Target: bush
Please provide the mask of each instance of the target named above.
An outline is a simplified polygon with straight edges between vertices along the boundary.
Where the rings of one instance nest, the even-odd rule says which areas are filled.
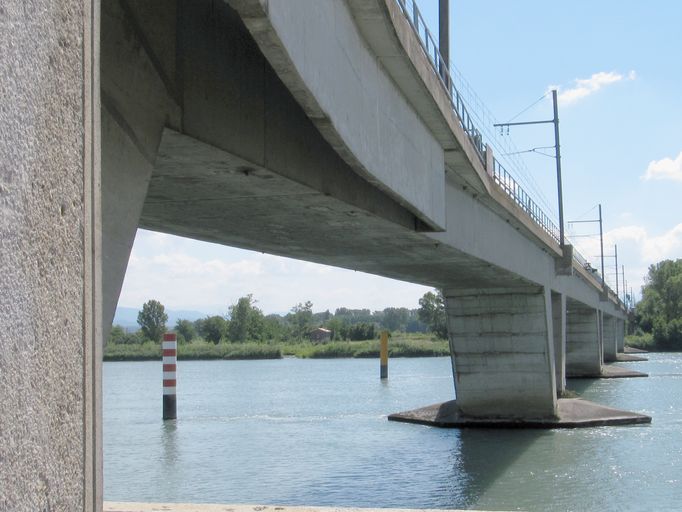
[[[639,334],[629,335],[625,337],[625,345],[630,347],[639,349],[644,350],[653,350],[654,346],[653,335],[650,333],[641,333]]]

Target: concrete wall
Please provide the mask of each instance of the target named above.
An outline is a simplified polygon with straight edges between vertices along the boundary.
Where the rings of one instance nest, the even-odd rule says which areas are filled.
[[[94,510],[101,500],[99,388],[99,280],[97,140],[98,111],[96,26],[93,2],[82,0],[37,1],[5,0],[0,6],[0,266],[0,510],[16,512]]]
[[[602,318],[603,332],[603,353],[605,362],[616,362],[618,349],[617,348],[617,330],[616,319],[610,315],[604,314]]]
[[[554,346],[554,359],[556,387],[559,395],[565,390],[566,380],[566,299],[565,295],[552,292],[552,327]]]
[[[597,376],[601,374],[602,352],[600,341],[600,330],[598,310],[579,305],[569,301],[566,317],[566,377],[581,376]]]
[[[445,290],[449,338],[455,376],[457,406],[465,415],[476,417],[533,418],[554,416],[557,410],[553,346],[551,330],[551,298],[549,290],[541,288],[518,288],[490,290]]]

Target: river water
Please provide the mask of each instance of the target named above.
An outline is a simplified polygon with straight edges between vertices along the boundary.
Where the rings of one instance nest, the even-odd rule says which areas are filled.
[[[650,373],[650,378],[569,381],[569,386],[586,398],[606,405],[643,412],[654,417],[651,425],[544,431],[516,430],[441,429],[386,421],[386,414],[451,399],[454,395],[449,358],[392,359],[389,364],[390,380],[380,383],[378,360],[181,361],[178,366],[178,421],[161,421],[161,362],[104,363],[104,479],[106,500],[425,508],[466,508],[496,510],[682,510],[682,354],[648,354],[649,362],[623,363],[629,368]]]

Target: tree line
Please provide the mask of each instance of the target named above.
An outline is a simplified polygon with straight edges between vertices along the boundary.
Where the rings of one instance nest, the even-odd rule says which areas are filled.
[[[177,334],[179,344],[199,339],[214,343],[227,342],[233,343],[256,342],[296,342],[308,340],[312,331],[319,327],[329,329],[331,340],[366,340],[376,338],[381,330],[415,333],[431,332],[440,338],[445,338],[447,333],[442,295],[438,292],[427,292],[419,301],[419,308],[411,309],[390,307],[380,311],[365,309],[337,308],[333,314],[328,310],[321,312],[313,312],[313,302],[297,303],[286,315],[264,314],[251,294],[242,297],[229,307],[226,315],[215,315],[196,320],[178,319],[174,326],[167,326],[168,318],[163,304],[153,299],[146,302],[138,313],[137,321],[141,329],[129,334],[120,326],[114,326],[109,339],[110,343],[133,344],[149,341],[160,342],[164,332],[170,329]]]
[[[664,260],[649,267],[642,293],[642,300],[637,304],[632,318],[636,335],[648,335],[652,337],[653,348],[663,350],[682,351],[682,259],[676,260]]]

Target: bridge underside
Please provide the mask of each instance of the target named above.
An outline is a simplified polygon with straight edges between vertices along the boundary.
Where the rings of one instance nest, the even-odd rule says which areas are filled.
[[[446,289],[451,350],[457,390],[459,418],[541,419],[552,424],[561,414],[557,397],[564,388],[564,353],[570,361],[570,318],[565,320],[566,297],[551,290],[546,276],[534,281],[528,277],[537,262],[553,271],[553,259],[543,250],[531,258],[517,257],[517,264],[527,275],[504,268],[506,244],[529,244],[516,230],[477,201],[451,173],[443,176],[447,231],[439,234],[420,213],[387,188],[361,172],[329,142],[270,65],[235,11],[219,0],[135,3],[122,0],[105,0],[102,11],[102,180],[103,314],[106,335],[110,326],[137,227],[181,236],[346,268]],[[424,164],[444,171],[443,153]],[[481,218],[492,219],[494,235],[483,232]]]

